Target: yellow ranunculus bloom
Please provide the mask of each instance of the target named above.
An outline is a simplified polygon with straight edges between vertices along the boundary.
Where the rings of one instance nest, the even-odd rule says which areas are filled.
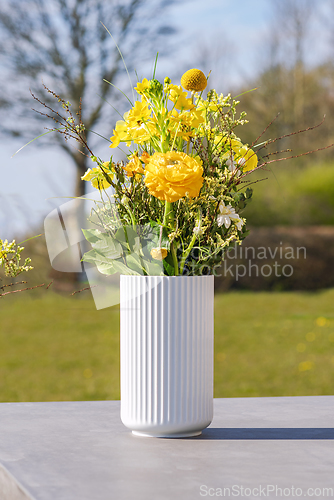
[[[195,159],[182,152],[171,151],[166,153],[154,153],[150,158],[150,160],[145,169],[145,183],[148,188],[150,194],[161,200],[170,202],[174,202],[185,196],[194,197],[198,196],[203,182],[203,168]]]
[[[100,167],[95,167],[92,169],[89,168],[81,179],[87,181],[91,181],[92,186],[97,189],[101,190],[106,189],[111,185],[107,180],[104,175]],[[109,162],[104,162],[103,165],[104,169],[108,175],[112,178],[113,177],[113,173],[109,166]]]

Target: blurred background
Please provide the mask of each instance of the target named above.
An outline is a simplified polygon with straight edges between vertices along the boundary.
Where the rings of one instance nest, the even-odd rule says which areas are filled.
[[[0,401],[39,401],[119,399],[119,306],[96,310],[92,295],[79,272],[65,273],[51,269],[45,242],[43,223],[45,216],[72,197],[85,195],[85,183],[79,179],[92,164],[73,145],[62,140],[59,134],[47,133],[53,121],[31,109],[43,110],[31,93],[48,105],[55,100],[43,85],[70,102],[75,114],[82,98],[82,118],[88,130],[88,142],[101,158],[110,159],[109,141],[116,121],[128,108],[127,94],[138,79],[151,78],[157,51],[159,55],[156,76],[160,81],[168,75],[176,85],[185,71],[195,66],[210,75],[209,86],[224,94],[230,93],[241,101],[239,108],[247,112],[249,123],[238,131],[242,141],[250,144],[263,133],[261,140],[283,136],[309,128],[313,130],[282,138],[271,152],[289,150],[275,157],[298,156],[290,160],[274,162],[254,175],[253,198],[242,214],[248,221],[250,232],[242,247],[252,248],[252,264],[269,269],[277,262],[286,273],[248,272],[249,256],[239,252],[227,259],[231,270],[220,269],[216,281],[215,334],[215,397],[332,394],[334,376],[334,148],[327,148],[334,140],[334,0],[125,0],[1,0],[0,13],[0,238],[19,241],[41,233],[41,237],[25,242],[25,253],[31,257],[34,270],[18,279],[29,283],[0,289],[0,293],[45,283],[44,287],[0,296]],[[121,50],[129,72],[128,77],[117,44]],[[1,273],[1,286],[10,283]]]

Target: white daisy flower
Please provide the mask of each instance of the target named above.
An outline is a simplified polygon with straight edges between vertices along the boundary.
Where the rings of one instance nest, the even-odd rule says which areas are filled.
[[[217,217],[217,222],[219,227],[223,225],[227,228],[229,228],[231,224],[232,221],[236,224],[239,231],[241,231],[241,229],[244,224],[243,220],[240,218],[238,214],[236,214],[235,209],[230,205],[226,206],[224,202],[222,201],[219,206],[219,209],[220,213]]]

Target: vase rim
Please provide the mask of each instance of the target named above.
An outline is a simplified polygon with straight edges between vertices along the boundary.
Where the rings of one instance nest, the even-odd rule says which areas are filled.
[[[163,278],[174,279],[178,279],[182,278],[183,279],[188,278],[186,279],[199,278],[212,278],[215,276],[213,275],[208,275],[188,276],[184,276],[186,275],[180,276],[169,276],[165,275],[161,276],[153,275],[136,275],[120,274],[121,277],[141,278]]]

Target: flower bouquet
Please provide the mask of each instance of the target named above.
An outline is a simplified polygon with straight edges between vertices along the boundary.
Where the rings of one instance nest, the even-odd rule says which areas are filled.
[[[91,221],[97,228],[84,231],[85,236],[93,248],[84,255],[84,260],[96,264],[101,273],[108,274],[119,272],[123,274],[140,275],[194,276],[214,274],[222,259],[223,253],[231,244],[240,243],[247,233],[244,218],[239,215],[253,194],[245,178],[258,167],[258,159],[254,150],[243,144],[234,130],[246,122],[244,113],[237,114],[238,101],[210,90],[204,99],[203,92],[207,86],[207,78],[199,69],[191,69],[182,76],[180,85],[174,85],[167,77],[162,84],[156,79],[139,81],[135,89],[138,98],[124,115],[123,120],[117,122],[111,138],[110,148],[117,148],[124,142],[129,149],[126,162],[103,161],[92,154],[91,158],[97,165],[86,172],[82,179],[91,182],[94,187],[102,191],[112,185],[113,193],[92,211]]]
[[[145,78],[135,86],[130,108],[116,124],[110,142],[110,149],[126,146],[125,161],[104,160],[94,155],[86,141],[84,125],[79,112],[77,118],[72,114],[69,103],[48,89],[66,111],[66,117],[54,111],[58,130],[68,138],[75,138],[96,165],[88,169],[82,179],[90,182],[101,194],[101,200],[95,204],[90,216],[93,227],[82,231],[92,248],[84,254],[83,261],[94,264],[105,276],[121,272],[121,417],[125,425],[139,435],[173,437],[197,435],[211,422],[213,405],[213,277],[229,247],[240,243],[247,236],[246,221],[241,213],[252,196],[250,173],[276,160],[268,160],[268,155],[259,160],[259,154],[265,147],[281,138],[258,143],[260,136],[250,147],[242,142],[236,130],[246,123],[246,114],[237,112],[238,100],[211,90],[204,95],[208,80],[201,70],[191,69],[182,76],[180,85],[173,84],[168,77],[162,83],[154,77],[150,80]]]

